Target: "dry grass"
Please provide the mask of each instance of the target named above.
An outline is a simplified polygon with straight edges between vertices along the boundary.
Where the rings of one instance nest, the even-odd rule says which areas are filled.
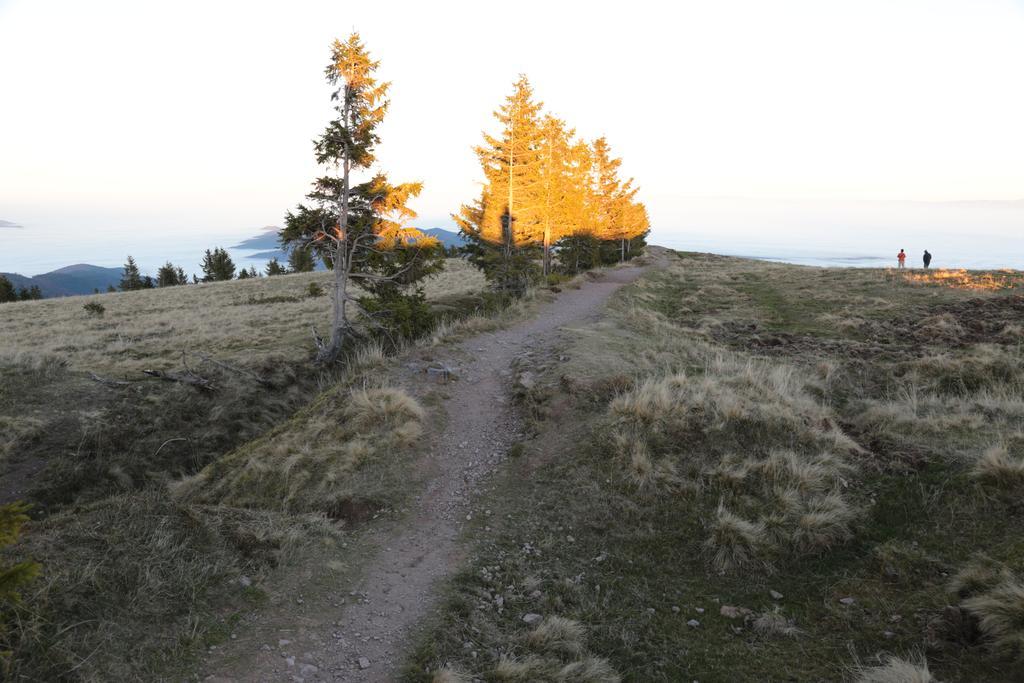
[[[267,354],[284,354],[286,361],[304,361],[311,354],[310,324],[323,331],[328,327],[329,296],[309,297],[308,286],[315,282],[328,292],[331,274],[316,272],[147,290],[26,302],[4,308],[5,323],[0,329],[0,363],[41,363],[46,357],[59,358],[72,370],[106,373],[121,373],[176,364],[182,349],[206,352],[223,360],[251,362]],[[445,297],[477,293],[485,287],[482,275],[462,259],[447,259],[445,271],[426,281],[424,289],[430,302],[441,301]],[[101,318],[90,317],[81,307],[84,300],[103,302],[107,313]]]
[[[962,609],[974,618],[986,644],[996,655],[1015,659],[1019,662],[1024,662],[1024,582],[1006,565],[984,555],[979,555],[954,576],[948,585],[949,592],[957,598]]]
[[[939,683],[936,679],[932,676],[925,661],[917,663],[894,657],[888,657],[882,665],[871,667],[863,667],[858,670],[854,679],[854,683]]]
[[[838,428],[834,414],[807,391],[816,381],[789,366],[753,362],[722,353],[706,360],[701,374],[675,373],[649,379],[611,401],[612,442],[631,480],[642,490],[683,488],[717,491],[723,501],[707,523],[710,533],[704,545],[717,571],[730,571],[756,563],[768,567],[775,556],[788,553],[818,553],[849,539],[856,510],[841,491],[855,472],[845,459],[861,449]]]
[[[538,359],[530,369],[560,409],[535,421],[538,434],[486,503],[495,514],[483,521],[470,568],[455,581],[453,599],[416,656],[422,669],[447,661],[485,681],[500,662],[509,680],[557,680],[545,654],[526,647],[520,613],[558,614],[587,626],[587,644],[631,680],[844,680],[857,678],[844,664],[851,656],[885,666],[863,673],[885,681],[919,680],[922,666],[879,661],[876,653],[907,653],[929,647],[930,666],[942,680],[1005,680],[1013,665],[985,647],[968,647],[972,616],[950,607],[943,589],[951,569],[980,549],[1016,568],[1021,564],[1019,499],[985,495],[969,476],[980,452],[1022,430],[1024,411],[1018,326],[1024,301],[1011,293],[907,285],[878,270],[805,268],[687,253],[620,292],[604,320],[566,331],[565,360]],[[956,611],[965,633],[933,638],[933,623]],[[755,617],[720,621],[713,604],[745,605]],[[489,605],[494,592],[505,596],[504,614]],[[796,640],[785,637],[798,623],[807,636]],[[474,657],[462,646],[472,640]]]
[[[42,420],[32,417],[14,417],[0,415],[0,464],[2,464],[8,456],[15,454],[21,445],[41,435],[43,430],[44,424]]]
[[[1024,490],[1024,457],[1011,454],[1009,445],[1004,443],[992,446],[985,450],[972,468],[971,475],[982,484],[997,488],[1015,491]],[[1016,434],[1015,442],[1024,444],[1024,434]]]
[[[422,410],[403,393],[374,385],[352,390],[355,375],[386,370],[385,350],[373,342],[353,350],[345,375],[312,372],[310,323],[325,329],[329,297],[308,295],[310,283],[326,286],[329,273],[311,273],[232,282],[30,302],[5,307],[0,337],[0,458],[42,470],[29,485],[41,518],[12,552],[43,562],[44,577],[26,597],[14,645],[16,671],[32,680],[133,680],[158,678],[182,665],[227,612],[214,608],[223,597],[235,611],[247,603],[224,581],[243,572],[253,578],[300,552],[339,525],[325,514],[356,517],[409,489],[410,444],[419,439]],[[449,260],[447,271],[425,284],[430,305],[454,316],[471,308],[484,281],[462,260]],[[141,381],[141,369],[182,370],[182,351],[203,353],[242,369],[242,373],[190,355],[185,358],[191,369],[215,383],[214,393],[171,382]],[[107,386],[90,380],[89,371],[106,378],[134,380],[128,385]],[[101,300],[107,312],[101,317],[87,315],[81,304]],[[168,498],[166,485],[185,476],[178,499]],[[268,380],[261,385],[248,372]]]
[[[787,618],[777,606],[771,610],[764,612],[756,616],[752,622],[752,627],[755,633],[764,638],[786,637],[791,638],[801,635],[803,631],[796,626],[793,619]]]
[[[558,616],[549,616],[540,623],[527,637],[527,642],[529,646],[538,651],[559,653],[569,655],[578,655],[584,650],[585,630],[582,625],[575,621]]]
[[[1013,573],[1005,564],[980,553],[950,579],[947,590],[959,600],[970,598],[985,593],[1002,584],[1013,581],[1014,577]]]
[[[326,392],[292,419],[264,436],[222,457],[195,475],[176,484],[173,490],[178,499],[260,509],[323,512],[332,516],[345,517],[354,515],[353,506],[376,505],[390,498],[385,481],[376,470],[371,481],[363,481],[357,476],[369,461],[380,461],[384,472],[405,462],[401,453],[415,443],[422,431],[423,410],[415,400],[399,389],[385,387],[347,390],[341,388]]]
[[[210,602],[245,592],[237,580],[243,575],[255,576],[266,566],[281,561],[311,537],[334,538],[333,528],[320,516],[297,517],[176,505],[161,491],[151,490],[107,498],[100,502],[56,515],[34,525],[18,551],[42,563],[44,573],[24,591],[15,636],[14,680],[81,680],[88,681],[154,679],[165,665],[176,666],[192,645],[201,644],[220,621]]]

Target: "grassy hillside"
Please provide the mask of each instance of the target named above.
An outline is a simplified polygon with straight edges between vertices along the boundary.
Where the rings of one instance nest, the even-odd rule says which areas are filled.
[[[521,407],[534,418],[534,434],[474,521],[472,562],[450,585],[447,606],[424,635],[407,672],[407,680],[580,681],[928,681],[980,681],[1024,681],[1024,382],[1023,283],[1013,274],[982,276],[904,278],[887,271],[806,268],[682,252],[618,294],[608,319],[578,330],[550,357],[524,356],[517,370],[530,376],[517,395]]]
[[[372,344],[352,356],[345,371],[332,374],[313,372],[311,325],[326,330],[328,305],[326,272],[4,305],[0,341],[0,500],[28,499],[35,504],[23,541],[4,552],[5,559],[31,557],[44,565],[42,577],[30,585],[16,614],[4,613],[0,627],[0,650],[15,650],[13,674],[35,680],[145,680],[182,666],[183,657],[221,636],[239,609],[262,599],[254,585],[260,575],[317,541],[336,545],[349,513],[336,490],[326,506],[263,506],[239,499],[222,506],[223,495],[170,496],[167,487],[273,429],[263,448],[271,470],[280,473],[280,458],[307,451],[309,420],[319,420],[325,446],[317,463],[335,484],[355,475],[354,464],[374,464],[383,448],[392,456],[412,451],[421,414],[417,406],[365,374],[368,366],[384,362],[381,348]],[[483,279],[461,260],[450,260],[446,272],[426,282],[426,293],[439,319],[470,313],[488,304],[480,295]],[[145,369],[204,378],[210,389],[147,377]],[[254,475],[247,471],[221,483],[247,492]],[[401,423],[382,418],[383,412],[401,407]],[[89,313],[82,305],[93,302],[103,305],[103,314]],[[347,459],[334,457],[335,442],[346,445]],[[279,440],[291,428],[295,435],[289,443]]]

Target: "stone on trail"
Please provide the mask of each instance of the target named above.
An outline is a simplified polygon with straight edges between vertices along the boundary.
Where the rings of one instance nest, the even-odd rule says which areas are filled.
[[[692,620],[687,621],[687,625],[691,627],[692,628],[696,628],[700,626],[700,622],[699,621],[695,619],[690,619]]]
[[[780,600],[784,598],[783,594],[779,593],[780,592],[774,590],[770,590],[769,592],[770,596],[773,600]]]
[[[364,670],[370,667],[370,662],[368,658],[364,657],[359,657],[358,661],[359,668]]]
[[[852,605],[856,602],[854,598],[850,597],[844,597],[839,600],[840,603],[847,606]]]
[[[522,621],[529,625],[532,625],[542,620],[542,615],[535,613],[528,613],[522,617]]]

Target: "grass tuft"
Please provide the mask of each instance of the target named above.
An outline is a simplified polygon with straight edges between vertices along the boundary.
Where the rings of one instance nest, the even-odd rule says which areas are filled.
[[[895,657],[889,657],[879,666],[859,668],[853,683],[938,683],[931,674],[925,661],[918,663],[911,662]]]
[[[762,554],[768,543],[764,524],[751,522],[740,517],[720,505],[712,525],[710,534],[704,546],[712,555],[712,564],[719,571],[724,572],[751,565]]]
[[[548,616],[527,636],[527,642],[531,647],[543,652],[552,652],[570,655],[579,655],[584,649],[585,630],[582,625],[573,620],[558,616]]]

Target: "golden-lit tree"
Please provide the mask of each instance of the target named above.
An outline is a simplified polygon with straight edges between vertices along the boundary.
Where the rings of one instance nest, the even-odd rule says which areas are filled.
[[[645,206],[634,201],[639,188],[633,187],[633,178],[622,182],[618,174],[622,159],[612,157],[610,148],[605,138],[601,137],[593,142],[592,177],[592,190],[594,213],[594,233],[600,239],[606,241],[615,241],[619,242],[620,260],[625,260],[630,240],[644,236],[648,232],[649,226]]]
[[[380,62],[371,59],[358,34],[354,33],[344,42],[334,41],[325,76],[332,87],[336,114],[314,145],[317,163],[330,169],[330,173],[316,180],[308,197],[315,204],[309,208],[300,204],[296,213],[289,213],[280,235],[282,243],[293,250],[307,249],[315,253],[333,270],[332,325],[328,341],[316,337],[318,363],[330,363],[338,357],[347,338],[354,334],[348,311],[350,305],[362,305],[363,299],[350,291],[350,283],[356,279],[364,290],[383,298],[399,296],[393,285],[407,287],[439,268],[437,241],[406,225],[416,215],[406,204],[421,192],[421,183],[392,184],[379,172],[362,183],[353,182],[355,173],[368,170],[376,160],[374,150],[379,141],[377,130],[387,112],[389,83],[377,81],[375,74]]]
[[[539,177],[543,132],[540,117],[542,103],[534,101],[532,89],[526,76],[520,76],[506,102],[493,114],[503,128],[499,138],[484,134],[485,144],[475,149],[482,165],[486,182],[486,193],[481,228],[482,237],[489,241],[502,241],[504,227],[510,222],[511,241],[517,246],[536,243],[542,234],[539,213],[541,187]]]
[[[580,224],[581,216],[574,201],[581,193],[582,186],[572,184],[580,179],[573,175],[574,147],[571,142],[575,132],[567,129],[563,121],[549,114],[544,116],[542,123],[543,136],[538,166],[539,186],[538,217],[542,231],[543,263],[543,274],[548,275],[551,271],[551,247],[553,243],[576,230]]]
[[[636,201],[631,179],[624,183],[617,177],[621,160],[612,157],[604,137],[591,144],[575,139],[575,131],[559,118],[541,112],[542,104],[535,101],[528,80],[521,76],[503,105],[494,114],[502,127],[499,136],[484,135],[485,144],[474,148],[483,169],[484,181],[480,198],[472,204],[463,205],[454,219],[470,242],[467,248],[472,262],[482,268],[489,279],[503,289],[522,289],[539,246],[544,275],[552,272],[552,245],[572,237],[573,269],[598,263],[590,253],[605,243],[614,243],[624,261],[631,240],[646,233],[646,213]]]

